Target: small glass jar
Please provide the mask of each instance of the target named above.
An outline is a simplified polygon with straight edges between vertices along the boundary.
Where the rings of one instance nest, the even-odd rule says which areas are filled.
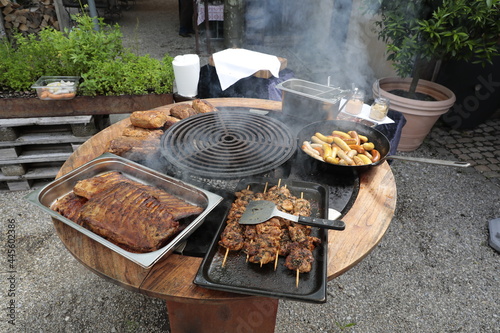
[[[369,117],[374,120],[378,121],[382,121],[387,115],[389,108],[389,100],[386,98],[378,97],[380,98],[376,98],[370,109],[370,112]]]
[[[357,115],[361,113],[364,103],[364,99],[365,95],[363,91],[362,91],[357,88],[355,88],[348,101],[345,107],[345,112],[353,115]]]

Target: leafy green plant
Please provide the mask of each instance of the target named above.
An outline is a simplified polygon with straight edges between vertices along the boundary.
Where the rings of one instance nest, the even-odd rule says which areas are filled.
[[[148,56],[137,56],[131,53],[127,53],[122,56],[117,58],[112,62],[99,62],[86,73],[82,75],[84,80],[80,87],[82,94],[87,95],[108,95],[111,91],[115,94],[143,94],[144,92],[155,93],[167,93],[172,92],[173,78],[170,74],[172,58],[167,56],[160,62]]]
[[[18,91],[28,90],[30,86],[40,75],[52,75],[49,73],[56,73],[60,69],[56,61],[57,51],[48,36],[47,31],[40,32],[40,36],[30,35],[25,37],[21,35],[16,35],[16,47],[14,48],[7,40],[3,40],[0,44],[0,56],[2,60],[0,67],[0,85]]]
[[[365,0],[369,12],[379,15],[375,22],[379,38],[385,42],[389,60],[393,62],[393,66],[400,77],[413,77],[410,92],[414,93],[423,68],[433,61],[438,60],[444,61],[450,59],[464,60],[476,63],[484,63],[491,62],[492,58],[500,54],[500,0]]]
[[[79,15],[74,18],[77,24],[73,29],[62,32],[51,28],[44,29],[37,35],[29,35],[15,34],[12,41],[3,40],[0,44],[0,58],[5,60],[0,63],[0,87],[17,91],[29,90],[38,77],[46,75],[55,76],[80,76],[84,79],[80,86],[78,94],[87,96],[104,95],[141,94],[155,93],[159,94],[172,92],[174,77],[172,65],[173,58],[167,55],[161,60],[153,59],[149,55],[141,56],[136,55],[122,46],[122,34],[118,25],[111,26],[104,23],[102,18],[98,19],[98,25],[99,29],[95,29],[94,20],[87,15]]]

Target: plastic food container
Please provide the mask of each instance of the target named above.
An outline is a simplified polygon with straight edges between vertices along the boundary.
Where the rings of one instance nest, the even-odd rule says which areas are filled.
[[[32,86],[33,89],[36,89],[37,93],[39,99],[44,100],[68,100],[73,99],[76,95],[80,76],[41,76]]]

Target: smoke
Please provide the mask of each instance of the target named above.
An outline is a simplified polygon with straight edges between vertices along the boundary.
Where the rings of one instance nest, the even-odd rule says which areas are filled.
[[[306,1],[300,0],[269,0],[259,6],[247,2],[246,17],[246,48],[273,54],[288,58],[288,67],[294,71],[296,78],[307,80],[321,84],[326,84],[329,76],[331,84],[344,88],[350,88],[354,84],[367,92],[371,90],[371,86],[375,79],[374,73],[370,65],[369,53],[366,45],[371,39],[376,38],[366,27],[368,18],[363,16],[362,9],[357,7],[358,1],[344,0],[329,1],[323,0]]]

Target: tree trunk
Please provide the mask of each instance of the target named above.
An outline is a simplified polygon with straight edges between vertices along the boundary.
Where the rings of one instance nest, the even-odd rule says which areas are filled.
[[[413,70],[412,77],[412,81],[409,88],[409,93],[408,97],[414,99],[416,99],[416,90],[420,76],[420,69],[421,59],[419,54],[417,54],[416,57]]]
[[[243,44],[243,39],[245,27],[245,0],[224,0],[224,46],[227,48],[241,48]]]

